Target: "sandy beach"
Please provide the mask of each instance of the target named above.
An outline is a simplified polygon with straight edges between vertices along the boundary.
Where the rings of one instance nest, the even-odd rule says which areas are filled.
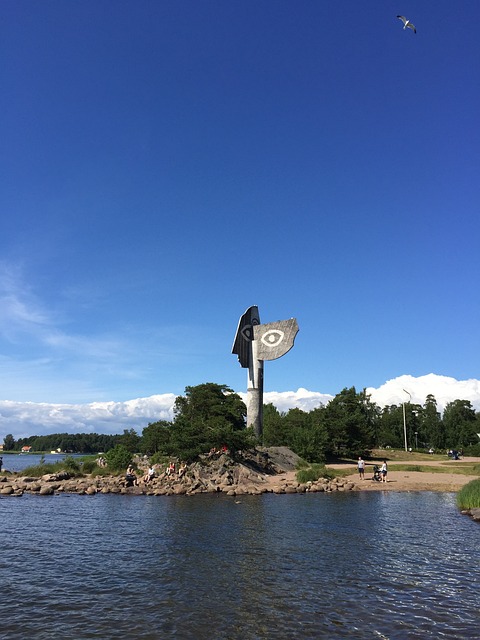
[[[381,466],[381,461],[366,463],[365,480],[360,480],[356,471],[345,478],[366,490],[420,491],[440,491],[455,492],[478,476],[461,474],[457,472],[453,473],[444,472],[440,473],[436,472],[396,471],[395,466],[409,464],[404,461],[400,463],[388,462],[387,483],[372,481],[374,463]],[[426,466],[452,468],[456,466],[456,461],[435,461],[411,462],[412,466]],[[460,462],[469,462],[480,464],[480,458],[472,457],[464,457]],[[328,465],[329,468],[341,468],[345,465]]]
[[[354,483],[358,489],[370,491],[423,491],[456,492],[466,484],[478,477],[473,475],[465,475],[457,472],[453,473],[443,472],[428,472],[396,471],[395,466],[410,464],[414,466],[424,466],[455,468],[456,461],[440,461],[435,461],[389,462],[388,467],[387,483],[372,481],[374,464],[381,465],[381,461],[366,462],[365,480],[360,480],[357,470],[344,477],[348,481]],[[279,478],[283,478],[289,482],[295,482],[296,471],[288,471],[282,474],[269,478],[269,484],[278,484]],[[480,458],[474,457],[465,457],[460,462],[469,462],[480,464]],[[337,464],[325,465],[330,469],[341,469],[347,466],[351,468],[353,465]]]

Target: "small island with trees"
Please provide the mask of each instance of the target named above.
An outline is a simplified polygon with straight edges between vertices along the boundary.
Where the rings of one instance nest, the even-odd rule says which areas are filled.
[[[115,436],[92,433],[39,435],[15,440],[10,433],[4,437],[4,452],[20,452],[25,446],[36,452],[62,451],[67,454],[81,454],[92,457],[80,461],[71,455],[59,464],[62,470],[44,464],[26,471],[33,478],[47,478],[54,491],[67,490],[69,481],[82,492],[110,491],[166,494],[220,491],[236,495],[240,491],[239,484],[247,485],[249,494],[272,490],[272,479],[289,470],[295,470],[296,490],[329,490],[351,488],[342,479],[342,472],[333,472],[326,463],[343,462],[349,470],[358,456],[371,457],[373,450],[382,449],[387,458],[390,451],[403,450],[405,431],[413,453],[437,452],[444,456],[449,449],[462,451],[465,456],[480,456],[480,416],[467,400],[456,400],[448,404],[441,416],[433,395],[428,395],[424,405],[412,404],[378,407],[364,390],[357,392],[354,387],[344,389],[327,404],[306,412],[295,407],[282,414],[271,404],[264,405],[263,437],[260,443],[246,423],[246,407],[240,396],[227,386],[214,383],[186,387],[184,395],[176,397],[173,421],[159,421],[148,424],[139,435],[133,428]],[[125,486],[125,469],[133,464],[140,482],[131,487]],[[155,481],[141,483],[147,467],[154,467]],[[39,481],[28,479],[22,490],[36,489]],[[0,492],[8,488],[9,476],[3,476]],[[168,474],[168,466],[173,463],[176,472]],[[18,485],[11,494],[22,494]],[[278,486],[278,493],[284,492],[287,487]],[[109,485],[104,484],[107,477],[112,478]]]

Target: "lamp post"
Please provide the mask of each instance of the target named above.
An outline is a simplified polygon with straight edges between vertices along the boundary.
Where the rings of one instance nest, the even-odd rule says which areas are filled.
[[[415,435],[416,449],[418,452],[418,433],[419,432],[415,431]]]
[[[406,417],[405,402],[403,402],[403,418],[404,432],[405,450],[407,453],[408,449],[407,438]],[[404,388],[403,391],[409,396],[409,400],[411,403],[411,394],[407,391]]]

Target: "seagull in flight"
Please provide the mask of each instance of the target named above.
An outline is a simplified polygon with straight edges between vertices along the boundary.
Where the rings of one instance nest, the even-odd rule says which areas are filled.
[[[397,14],[397,18],[401,20],[404,24],[404,31],[406,28],[410,28],[415,33],[416,33],[416,29],[414,25],[406,18],[404,16],[398,15]]]

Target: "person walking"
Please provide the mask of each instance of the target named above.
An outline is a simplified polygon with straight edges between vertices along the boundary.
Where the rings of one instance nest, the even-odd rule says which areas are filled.
[[[362,457],[363,456],[359,456],[357,463],[357,466],[359,474],[359,478],[362,480],[364,480],[365,467],[365,463]]]

